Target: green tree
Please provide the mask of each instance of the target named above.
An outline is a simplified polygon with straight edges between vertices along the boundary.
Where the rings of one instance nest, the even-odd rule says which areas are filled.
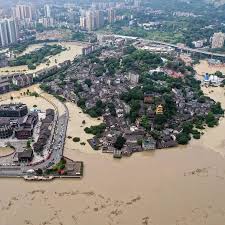
[[[155,117],[155,121],[154,121],[156,125],[162,125],[166,123],[167,119],[165,115],[163,114],[157,114]]]
[[[145,115],[143,116],[142,117],[140,123],[141,126],[144,127],[147,131],[150,127],[150,122],[149,118]]]
[[[224,76],[222,72],[218,71],[216,71],[215,74],[217,76],[220,78],[224,78]]]
[[[73,140],[73,142],[80,142],[80,138],[78,137],[74,137]]]
[[[31,148],[31,140],[28,140],[27,143],[27,148]]]
[[[86,83],[89,88],[92,86],[92,82],[91,79],[85,79],[85,85]]]
[[[177,135],[177,140],[178,144],[184,145],[188,144],[189,140],[191,139],[189,134],[182,132],[181,133]]]
[[[209,112],[206,117],[205,120],[206,120],[206,124],[210,127],[213,127],[218,124],[218,122],[213,113],[211,112]]]
[[[107,104],[109,105],[107,105],[109,109],[110,114],[115,117],[117,114],[116,115],[116,110],[115,105],[111,102],[109,103]]]
[[[193,130],[192,132],[194,140],[195,139],[200,139],[201,135],[201,133],[197,130]]]
[[[188,134],[192,132],[193,126],[192,122],[186,122],[182,125],[183,131],[184,133]]]
[[[224,110],[222,109],[221,104],[222,103],[218,102],[216,103],[211,106],[211,110],[213,114],[224,114]]]
[[[89,134],[93,134],[94,135],[99,136],[104,132],[106,128],[106,124],[102,123],[100,125],[94,126],[89,127],[91,128],[87,127],[85,128],[84,131]]]
[[[121,150],[126,142],[126,139],[120,135],[121,136],[118,136],[115,143],[114,142],[114,147],[119,150]]]
[[[128,45],[130,46],[125,47],[123,51],[124,54],[131,54],[135,51],[138,50],[132,45]]]

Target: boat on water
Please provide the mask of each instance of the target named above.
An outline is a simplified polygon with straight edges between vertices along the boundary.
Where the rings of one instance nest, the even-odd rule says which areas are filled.
[[[44,181],[53,180],[54,178],[54,176],[29,176],[27,175],[23,177],[25,180],[32,181]]]

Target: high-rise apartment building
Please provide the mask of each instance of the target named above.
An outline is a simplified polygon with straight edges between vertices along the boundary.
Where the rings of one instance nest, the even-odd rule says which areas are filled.
[[[8,45],[9,43],[9,41],[7,31],[7,22],[5,20],[1,20],[3,21],[0,21],[0,42],[2,47],[4,47]]]
[[[108,10],[108,19],[109,23],[114,23],[116,18],[116,16],[115,9],[112,8]]]
[[[51,17],[51,9],[50,5],[46,5],[48,4],[44,5],[44,16],[48,18]]]
[[[20,20],[30,20],[31,22],[32,18],[32,9],[30,5],[16,5],[16,6],[13,10],[13,14],[14,18],[16,18]]]
[[[102,11],[97,10],[96,12],[95,10],[95,17],[96,29],[100,28],[100,27],[104,26],[104,12]]]
[[[15,20],[11,19],[6,19],[1,21],[0,22],[0,44],[3,48],[4,47],[10,44],[15,43],[17,42],[18,38],[18,30],[17,25]]]
[[[9,44],[14,43],[16,43],[18,39],[18,27],[16,21],[12,19],[8,19],[7,21],[6,19],[7,25],[7,31],[9,42]]]
[[[45,27],[48,28],[49,27],[53,27],[55,23],[54,18],[48,17],[45,17],[41,18],[37,21]]]
[[[141,1],[139,0],[134,0],[134,7],[140,7],[141,5]]]
[[[91,31],[98,29],[103,26],[104,26],[104,12],[99,10],[90,10],[86,12],[85,16],[81,16],[80,19],[80,27],[84,29],[88,29],[86,30]]]
[[[94,11],[90,11],[92,10],[86,12],[86,28],[88,31],[92,31],[95,30],[95,18]]]
[[[86,17],[85,16],[81,16],[80,19],[80,26],[82,29],[86,29],[87,25],[86,24]]]
[[[214,33],[213,37],[212,38],[212,46],[210,47],[215,48],[222,48],[224,45],[225,38],[225,34],[221,32],[217,33]]]

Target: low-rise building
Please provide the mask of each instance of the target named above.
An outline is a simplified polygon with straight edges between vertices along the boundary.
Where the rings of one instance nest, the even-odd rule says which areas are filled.
[[[12,84],[13,84],[21,88],[24,87],[31,85],[33,82],[33,74],[20,74],[13,76],[12,80]]]
[[[24,150],[26,151],[20,152],[18,154],[18,161],[21,162],[27,162],[25,163],[30,162],[31,162],[33,158],[34,154],[33,156],[33,152],[30,148],[29,150]]]
[[[155,141],[152,137],[148,137],[148,138],[143,140],[142,142],[142,146],[143,150],[152,150],[156,149],[156,139]]]
[[[219,33],[214,33],[213,37],[212,38],[212,46],[210,47],[215,48],[222,48],[224,45],[225,38],[225,34],[221,32],[217,32]]]

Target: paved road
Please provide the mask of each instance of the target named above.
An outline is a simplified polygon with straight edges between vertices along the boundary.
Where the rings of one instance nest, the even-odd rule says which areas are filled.
[[[30,169],[37,169],[41,168],[42,169],[49,168],[58,163],[63,155],[64,145],[66,137],[67,128],[69,116],[69,113],[67,108],[65,104],[64,105],[65,109],[65,113],[59,117],[57,122],[55,128],[52,140],[49,147],[51,154],[49,158],[43,162],[37,165],[33,166],[25,166],[22,171],[26,171]]]

